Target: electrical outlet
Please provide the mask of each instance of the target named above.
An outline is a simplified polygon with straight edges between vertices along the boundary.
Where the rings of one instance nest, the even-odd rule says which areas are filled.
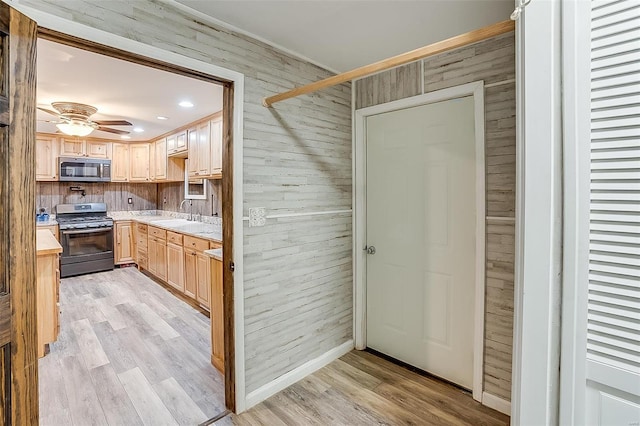
[[[128,204],[131,204],[129,205],[133,204],[133,200],[130,196],[128,199]]]
[[[265,226],[266,222],[266,213],[264,207],[258,207],[254,208],[249,208],[249,227],[258,227]]]

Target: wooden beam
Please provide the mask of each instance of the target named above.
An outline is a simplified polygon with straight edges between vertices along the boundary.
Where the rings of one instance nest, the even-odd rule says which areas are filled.
[[[312,83],[291,90],[283,93],[268,97],[263,99],[263,106],[269,107],[278,102],[346,82],[388,69],[412,62],[450,50],[455,49],[515,30],[515,22],[511,20],[506,20],[489,26],[460,35],[377,62]]]

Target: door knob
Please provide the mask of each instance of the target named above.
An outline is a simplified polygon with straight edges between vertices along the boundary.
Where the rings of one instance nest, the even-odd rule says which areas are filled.
[[[376,252],[376,250],[375,246],[367,246],[369,247],[365,247],[365,249],[369,255],[374,255]]]

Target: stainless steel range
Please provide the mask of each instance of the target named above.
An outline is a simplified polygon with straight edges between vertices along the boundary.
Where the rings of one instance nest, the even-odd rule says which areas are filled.
[[[113,233],[113,219],[107,216],[106,203],[88,203],[86,204],[61,204],[56,207],[56,218],[59,224],[60,239],[63,250],[60,262],[60,271],[61,277],[66,277],[100,271],[110,270],[114,268]]]

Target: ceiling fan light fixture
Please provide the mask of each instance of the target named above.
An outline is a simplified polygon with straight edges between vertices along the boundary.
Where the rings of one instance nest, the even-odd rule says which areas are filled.
[[[86,136],[93,132],[95,128],[89,124],[80,122],[56,123],[56,127],[62,132],[68,135],[73,136],[77,136],[81,137]]]

